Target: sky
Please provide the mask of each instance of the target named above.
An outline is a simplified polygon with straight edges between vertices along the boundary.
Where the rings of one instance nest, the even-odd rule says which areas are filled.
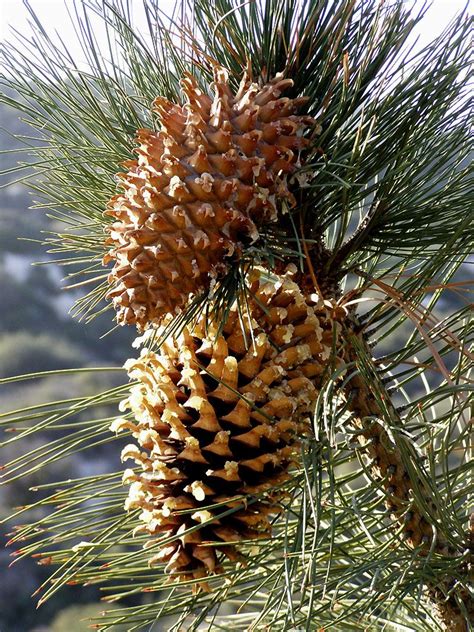
[[[77,49],[74,43],[75,38],[65,5],[72,6],[74,0],[29,0],[31,5],[39,16],[42,23],[47,24],[49,29],[56,30],[61,33],[62,38],[70,44],[72,53],[76,58]],[[420,28],[420,45],[428,41],[440,33],[453,16],[466,4],[467,0],[432,0],[432,5]],[[9,39],[11,26],[24,33],[27,23],[27,11],[22,0],[0,0],[0,40]],[[160,7],[165,13],[170,12],[173,5],[173,0],[161,0]],[[416,6],[423,6],[423,0],[407,0],[409,4]],[[137,6],[141,6],[142,0],[132,0]],[[474,7],[474,0],[470,0],[469,4]]]

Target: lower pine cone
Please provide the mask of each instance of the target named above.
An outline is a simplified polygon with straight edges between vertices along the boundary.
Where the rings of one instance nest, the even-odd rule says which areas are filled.
[[[272,519],[281,509],[280,502],[285,494],[282,488],[293,462],[298,459],[301,438],[312,433],[312,418],[322,376],[330,359],[334,366],[333,340],[339,338],[346,312],[335,303],[304,295],[289,276],[268,278],[255,274],[249,284],[249,300],[233,307],[222,331],[204,316],[176,337],[168,338],[157,353],[144,348],[138,360],[130,360],[126,365],[131,379],[137,380],[121,409],[131,411],[131,417],[115,420],[112,430],[130,429],[138,444],[129,444],[122,452],[122,459],[133,459],[141,471],[125,470],[124,482],[131,484],[126,508],[141,510],[139,531],[150,534],[149,546],[156,545],[150,564],[164,563],[166,571],[182,580],[198,580],[200,588],[207,588],[202,578],[220,572],[222,556],[234,561],[242,561],[238,543],[270,537]]]

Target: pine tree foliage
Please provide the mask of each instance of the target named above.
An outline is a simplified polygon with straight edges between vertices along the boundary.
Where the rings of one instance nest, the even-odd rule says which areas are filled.
[[[273,487],[281,510],[270,516],[272,534],[237,542],[245,564],[224,560],[221,573],[207,576],[208,592],[197,574],[171,583],[158,554],[178,541],[176,532],[154,540],[138,529],[140,509],[123,510],[127,494],[120,471],[40,485],[37,502],[15,509],[11,539],[16,562],[31,555],[53,570],[38,592],[40,604],[69,584],[100,584],[106,602],[117,604],[94,624],[103,631],[125,622],[129,629],[203,629],[468,630],[474,611],[469,575],[472,571],[472,522],[468,513],[474,490],[472,466],[472,314],[469,306],[470,286],[456,277],[472,249],[472,171],[469,166],[471,97],[468,88],[472,72],[469,44],[471,21],[465,10],[434,41],[417,51],[412,36],[427,7],[411,12],[402,1],[355,0],[264,0],[260,2],[181,0],[170,17],[161,12],[159,0],[143,2],[146,30],[134,25],[136,3],[131,0],[79,0],[68,7],[88,66],[76,63],[59,34],[53,36],[30,7],[30,31],[1,46],[3,101],[17,109],[34,131],[22,139],[26,156],[12,174],[37,192],[37,205],[63,225],[58,233],[45,236],[44,245],[68,271],[68,285],[90,288],[78,301],[73,312],[87,321],[112,307],[104,298],[109,288],[103,260],[110,217],[104,212],[118,188],[115,176],[124,161],[134,160],[137,130],[159,131],[161,123],[152,106],[158,96],[182,106],[181,78],[192,75],[203,94],[210,94],[216,65],[227,70],[234,95],[245,73],[263,87],[279,73],[293,81],[286,94],[291,99],[306,97],[300,114],[317,120],[317,133],[302,132],[308,143],[289,185],[296,204],[281,203],[279,222],[259,227],[259,239],[239,253],[212,285],[197,293],[186,309],[146,335],[147,354],[159,354],[170,341],[208,321],[216,337],[229,335],[226,327],[233,317],[251,342],[260,331],[243,322],[255,295],[251,270],[264,270],[270,280],[289,270],[304,292],[324,298],[344,318],[325,335],[329,350],[317,382],[311,432],[301,433],[294,465]],[[125,411],[121,424],[104,415],[104,406],[118,407],[141,383],[134,374],[131,383],[92,396],[39,404],[0,414],[7,461],[9,445],[45,431],[51,439],[5,463],[3,477],[6,485],[76,453],[109,442],[120,452],[124,443],[109,428],[133,429],[134,417]],[[241,490],[232,505],[213,497],[208,527],[265,505],[267,490]],[[121,599],[133,595],[146,595],[140,606],[120,606]],[[42,378],[42,373],[0,380],[1,385]],[[105,367],[81,371],[122,371]],[[189,508],[178,513],[184,525]],[[456,308],[446,308],[454,295]]]

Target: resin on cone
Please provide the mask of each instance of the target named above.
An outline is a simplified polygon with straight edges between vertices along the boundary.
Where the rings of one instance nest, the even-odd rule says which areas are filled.
[[[235,306],[221,334],[202,320],[191,330],[186,330],[176,339],[167,339],[158,354],[143,348],[140,358],[127,362],[128,374],[136,382],[120,409],[132,413],[113,422],[112,430],[129,430],[138,441],[123,448],[122,460],[134,460],[139,469],[124,471],[124,482],[131,484],[126,509],[141,508],[141,525],[137,530],[150,534],[150,543],[156,545],[150,564],[164,564],[167,572],[181,579],[200,579],[221,571],[223,559],[242,560],[240,542],[270,537],[271,518],[279,512],[282,492],[279,488],[289,476],[288,470],[298,456],[301,437],[312,432],[312,419],[320,381],[330,358],[332,363],[334,339],[339,340],[345,311],[333,304],[304,297],[295,283],[288,277],[274,281],[253,280],[251,288],[254,298],[248,302],[248,311],[239,317]],[[160,548],[159,541],[173,538]]]
[[[151,323],[159,323],[164,315],[175,312],[187,304],[189,297],[210,284],[211,279],[226,271],[231,257],[237,258],[242,247],[257,240],[260,226],[276,221],[283,200],[291,207],[295,201],[288,187],[288,176],[299,166],[300,152],[310,143],[302,134],[315,120],[295,113],[308,100],[303,97],[291,99],[280,95],[294,83],[279,75],[263,86],[253,83],[246,74],[236,95],[229,88],[227,70],[217,67],[214,73],[214,99],[200,91],[194,77],[188,76],[181,82],[186,104],[176,105],[159,96],[153,106],[159,117],[161,131],[137,130],[138,159],[125,162],[126,172],[117,175],[123,192],[110,199],[106,213],[114,219],[109,227],[106,245],[110,248],[104,259],[104,264],[114,263],[108,281],[111,286],[107,296],[114,303],[119,324],[137,324],[140,329]]]

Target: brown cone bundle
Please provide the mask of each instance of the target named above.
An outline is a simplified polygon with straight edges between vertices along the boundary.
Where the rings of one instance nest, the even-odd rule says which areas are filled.
[[[278,207],[284,199],[291,206],[295,201],[288,188],[288,177],[299,163],[299,153],[310,143],[302,134],[315,120],[295,114],[307,98],[301,97],[293,99],[279,96],[294,83],[278,75],[262,88],[245,75],[237,93],[233,94],[228,84],[228,72],[216,67],[214,74],[214,99],[201,92],[194,77],[188,76],[181,82],[186,104],[174,104],[161,97],[155,99],[154,108],[159,115],[161,131],[138,130],[138,159],[124,162],[127,172],[118,174],[123,192],[111,198],[106,213],[115,220],[108,228],[107,244],[110,248],[104,259],[104,265],[113,262],[114,266],[108,280],[111,287],[107,295],[117,309],[117,320],[122,324],[136,324],[141,328],[184,306],[190,296],[210,283],[211,278],[224,271],[231,255],[237,255],[242,245],[257,240],[260,225],[276,221]]]
[[[125,470],[124,482],[131,483],[127,509],[140,508],[143,526],[139,530],[149,533],[158,547],[150,562],[166,564],[166,571],[183,579],[198,579],[220,571],[223,555],[233,561],[241,560],[238,542],[270,536],[272,515],[278,513],[281,496],[277,487],[288,478],[288,470],[297,455],[300,437],[311,432],[311,418],[316,401],[318,384],[333,349],[334,336],[338,338],[345,312],[331,303],[306,299],[295,284],[288,277],[277,281],[254,281],[251,288],[254,297],[240,322],[236,307],[231,313],[223,332],[218,336],[212,325],[206,330],[203,318],[192,331],[186,330],[176,340],[167,340],[158,355],[143,348],[140,359],[128,361],[129,376],[138,382],[122,405],[122,410],[131,409],[132,419],[117,419],[111,428],[115,431],[126,429],[132,432],[139,445],[131,444],[123,449],[122,458],[135,460],[141,471]],[[175,538],[160,548],[159,539]],[[251,322],[253,342],[249,332]]]

